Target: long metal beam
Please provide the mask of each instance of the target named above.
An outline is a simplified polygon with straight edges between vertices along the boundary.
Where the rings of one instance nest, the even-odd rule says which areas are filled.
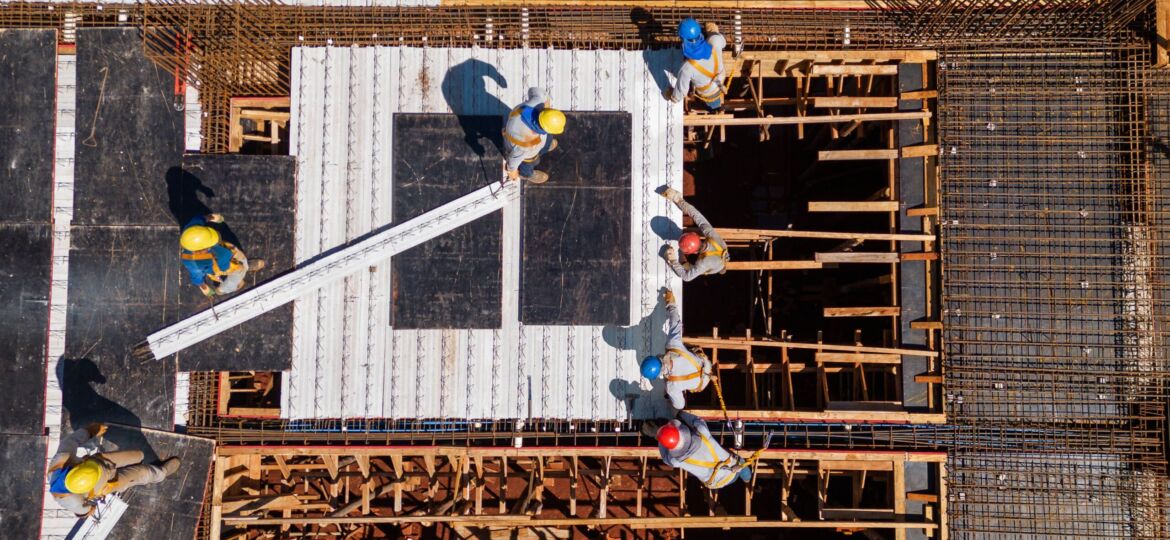
[[[520,190],[517,181],[504,184],[491,184],[410,220],[344,248],[311,261],[299,268],[262,284],[214,307],[187,318],[152,334],[134,350],[137,356],[158,359],[176,353],[326,285],[342,279],[346,276],[498,210],[519,197]]]

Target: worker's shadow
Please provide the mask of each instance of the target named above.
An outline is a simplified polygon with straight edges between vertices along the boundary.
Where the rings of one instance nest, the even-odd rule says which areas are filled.
[[[677,223],[665,216],[654,216],[650,222],[651,230],[664,241],[676,241],[682,235],[682,230]]]
[[[487,79],[491,80],[500,88],[507,88],[507,81],[494,65],[476,59],[470,59],[451,67],[447,72],[441,85],[442,92],[450,109],[458,118],[464,133],[464,140],[475,153],[482,158],[486,157],[488,149],[485,145],[485,141],[495,147],[496,155],[502,155],[504,118],[510,110],[508,106],[487,89]]]
[[[664,351],[667,338],[667,334],[664,328],[668,318],[665,303],[660,299],[653,310],[634,325],[626,326],[610,325],[602,328],[602,339],[610,346],[618,349],[635,351],[636,363],[632,366],[627,366],[626,372],[633,372],[638,378],[639,364],[645,356],[657,356]],[[672,416],[673,412],[666,397],[663,381],[659,379],[651,381],[652,387],[649,391],[643,390],[638,383],[617,377],[610,382],[609,389],[612,395],[625,403],[631,419],[642,419],[668,417]]]
[[[631,10],[630,19],[637,29],[639,39],[641,43],[644,62],[660,92],[664,91],[671,86],[671,75],[681,62],[681,57],[678,53],[678,48],[674,33],[660,22],[654,18],[653,14],[644,8],[639,7]]]
[[[94,422],[98,422],[109,425],[117,424],[125,427],[119,428],[111,427],[105,439],[117,447],[107,449],[142,450],[144,454],[144,463],[151,463],[157,461],[159,457],[141,431],[142,422],[140,418],[128,409],[98,393],[94,385],[105,384],[106,378],[95,363],[87,358],[79,359],[61,358],[57,366],[57,375],[62,395],[62,404],[67,414],[71,430],[83,428]]]
[[[194,218],[215,212],[204,202],[203,197],[213,198],[217,195],[214,190],[204,184],[200,178],[179,166],[174,166],[167,170],[166,178],[168,197],[168,206],[180,230]],[[242,248],[240,240],[227,223],[211,224],[220,234],[222,239],[232,244]],[[229,221],[231,216],[226,216]]]

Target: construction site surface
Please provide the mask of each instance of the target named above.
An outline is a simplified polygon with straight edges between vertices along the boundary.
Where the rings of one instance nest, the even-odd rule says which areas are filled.
[[[126,539],[441,538],[921,538],[1170,538],[1167,461],[1166,209],[1170,178],[1170,0],[833,0],[584,2],[259,0],[193,3],[149,0],[142,2],[0,2],[0,471],[0,538],[94,538],[48,491],[46,464],[65,435],[95,423],[105,424],[104,448],[143,450],[146,463],[180,455],[183,467],[166,481],[123,493],[128,509],[105,537]],[[667,347],[667,289],[679,299],[684,343],[711,359],[717,382],[686,396],[686,411],[705,419],[716,443],[751,460],[752,478],[718,490],[667,464],[641,424],[674,415],[661,380],[642,381],[638,363]],[[180,263],[179,233],[193,218],[222,214],[222,238],[264,262],[234,295],[206,298]],[[503,182],[506,118],[537,87],[567,116],[567,128],[540,164],[548,183]],[[684,62],[676,30],[685,17],[716,24],[726,40],[723,110],[663,97]],[[660,192],[676,189],[709,220],[729,246],[726,270],[683,283],[662,255],[694,223]]]

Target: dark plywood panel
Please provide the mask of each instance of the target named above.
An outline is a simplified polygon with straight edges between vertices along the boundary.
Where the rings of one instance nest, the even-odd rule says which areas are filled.
[[[927,317],[926,306],[926,289],[928,285],[925,262],[919,261],[899,262],[899,304],[901,308],[901,327],[900,331],[902,346],[926,346],[927,330],[910,328],[910,323]],[[923,232],[922,218],[906,216],[907,209],[923,206],[926,202],[924,182],[924,158],[902,158],[897,162],[898,194],[897,199],[902,202],[898,218],[899,230],[905,232]],[[929,364],[925,357],[904,355],[902,368],[903,402],[907,408],[925,407],[929,404],[928,385],[914,381],[915,375],[927,372]],[[898,121],[897,126],[897,144],[902,147],[921,144],[926,141],[922,121]],[[899,67],[899,90],[905,92],[925,89],[920,64],[904,64]],[[899,252],[920,252],[923,248],[923,242],[899,242]],[[899,105],[899,110],[922,110],[921,100],[902,100]]]
[[[153,462],[176,455],[183,461],[180,470],[160,484],[136,487],[126,492],[123,497],[130,507],[108,538],[122,540],[193,539],[207,485],[215,446],[212,440],[160,431],[131,429],[112,425],[104,438],[122,449],[142,449],[145,455],[145,462]]]
[[[391,272],[393,280],[392,325],[398,328],[499,328],[501,318],[501,212],[496,212],[420,245],[393,258]],[[502,121],[499,117],[460,116],[445,114],[396,114],[394,118],[393,215],[396,223],[422,214],[497,180],[502,156],[487,135],[500,129]]]
[[[0,31],[0,90],[0,131],[0,189],[0,222],[48,222],[51,211],[55,102],[56,32],[52,30],[26,30],[4,29]]]
[[[155,330],[178,320],[179,266],[175,227],[74,227],[72,231],[66,346],[66,353],[60,367],[68,426],[80,427],[91,421],[106,421],[166,429],[172,426],[174,361],[139,361],[130,356],[133,346]]]
[[[22,539],[38,538],[41,528],[41,517],[43,506],[44,467],[46,452],[46,438],[42,436],[28,435],[14,435],[2,434],[0,438],[0,472],[3,476],[3,482],[0,482],[0,536],[5,538]]]
[[[45,372],[44,363],[48,324],[48,304],[51,258],[51,225],[12,225],[0,224],[0,273],[0,344],[0,413],[0,433],[43,434],[43,424]]]
[[[525,185],[523,192],[523,255],[521,281],[521,319],[524,324],[623,325],[629,322],[630,256],[630,183],[631,122],[628,113],[569,113],[567,132],[559,138],[559,147],[545,157],[539,169],[549,172],[551,179],[543,185]]]
[[[73,223],[77,225],[147,224],[164,225],[172,223],[173,219],[169,210],[165,177],[168,170],[178,164],[183,148],[183,115],[174,108],[173,75],[158,67],[145,57],[137,28],[120,29],[87,29],[77,31],[77,125],[75,207]]]
[[[262,258],[269,264],[265,269],[248,275],[245,282],[250,286],[292,269],[295,219],[295,160],[288,156],[212,155],[192,155],[183,158],[182,166],[167,172],[169,206],[178,223],[185,223],[195,216],[216,213],[224,215],[226,222],[220,228],[225,238],[239,246],[249,258]],[[183,371],[257,370],[283,370],[291,368],[292,326],[292,305],[288,304],[247,322],[178,354],[179,369]],[[180,313],[185,317],[209,308],[211,304],[189,281],[185,273],[180,273]]]

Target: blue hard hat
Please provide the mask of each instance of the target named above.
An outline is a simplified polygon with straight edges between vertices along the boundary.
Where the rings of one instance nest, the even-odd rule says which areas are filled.
[[[745,467],[740,470],[738,475],[739,479],[746,483],[751,481],[753,474],[751,467]]]
[[[640,370],[643,377],[652,380],[657,378],[661,372],[662,362],[657,356],[648,356],[642,361]]]
[[[702,29],[700,23],[693,18],[689,17],[680,21],[678,33],[680,38],[685,41],[690,41],[697,40],[702,38]]]

